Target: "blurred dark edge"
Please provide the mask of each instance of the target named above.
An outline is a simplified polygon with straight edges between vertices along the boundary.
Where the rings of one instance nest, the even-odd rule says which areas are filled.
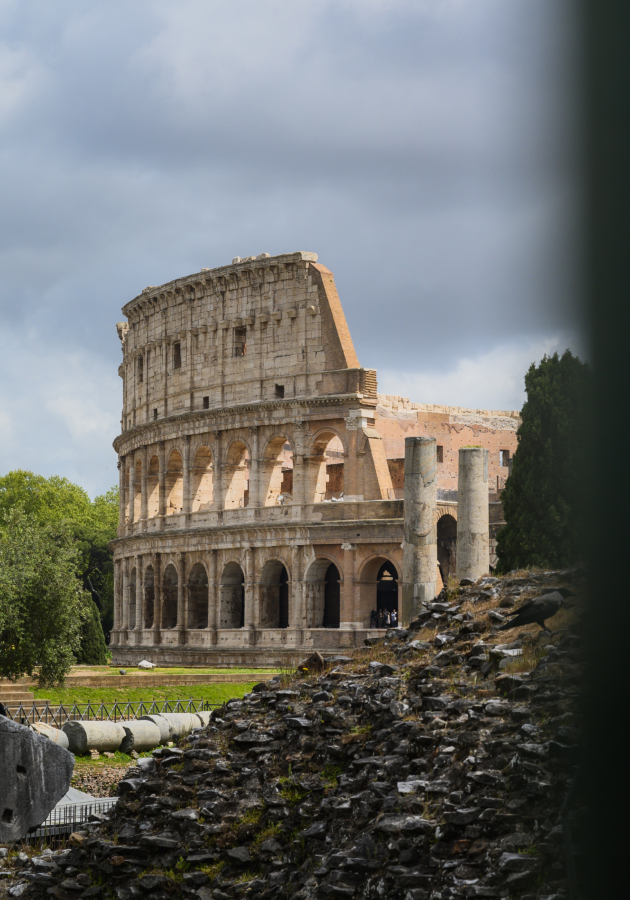
[[[586,215],[586,312],[591,344],[595,384],[589,440],[591,462],[588,489],[590,508],[588,531],[590,592],[587,619],[587,641],[585,721],[586,753],[583,770],[583,784],[589,809],[584,840],[580,840],[580,893],[585,897],[601,900],[630,896],[630,812],[626,787],[630,756],[628,696],[630,628],[629,553],[630,548],[628,466],[626,462],[630,448],[630,123],[630,0],[581,0],[584,70]]]

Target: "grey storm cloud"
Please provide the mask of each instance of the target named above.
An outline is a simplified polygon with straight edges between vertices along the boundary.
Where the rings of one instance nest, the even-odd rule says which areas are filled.
[[[122,305],[143,287],[247,255],[312,249],[334,273],[362,365],[378,368],[382,386],[391,393],[414,389],[414,400],[483,406],[520,404],[517,373],[539,353],[564,346],[576,333],[577,226],[574,29],[569,2],[538,0],[240,0],[229,3],[204,0],[111,2],[0,2],[0,185],[3,201],[0,222],[0,310],[8,349],[0,365],[7,388],[0,412],[5,438],[0,447],[0,467],[64,473],[94,492],[115,481],[114,439],[121,400],[116,371],[121,355],[114,327]],[[47,439],[33,433],[29,412],[36,409]],[[483,379],[486,367],[505,366],[503,389],[495,371]]]

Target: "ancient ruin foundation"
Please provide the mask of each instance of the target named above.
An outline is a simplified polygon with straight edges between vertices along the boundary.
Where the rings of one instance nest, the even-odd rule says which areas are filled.
[[[377,394],[376,370],[360,367],[332,275],[311,252],[272,256],[262,254],[146,289],[122,309],[128,320],[117,325],[122,344],[123,409],[120,436],[115,440],[120,472],[120,526],[113,546],[115,567],[115,615],[111,643],[116,663],[131,664],[145,658],[168,664],[200,665],[224,662],[267,665],[295,661],[308,648],[327,650],[356,647],[374,633],[372,611],[402,612],[404,438],[432,438],[435,446],[436,491],[437,591],[457,567],[458,452],[461,445],[478,444],[488,451],[487,503],[490,519],[490,559],[502,517],[499,497],[516,445],[517,413],[412,404],[407,399]]]

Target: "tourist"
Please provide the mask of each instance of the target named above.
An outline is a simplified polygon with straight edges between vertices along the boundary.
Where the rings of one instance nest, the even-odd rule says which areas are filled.
[[[394,610],[391,613],[391,626],[395,628],[396,627],[398,627],[397,618],[397,612],[398,611]]]
[[[378,627],[378,618],[376,609],[371,610],[370,619],[370,628],[374,628]]]

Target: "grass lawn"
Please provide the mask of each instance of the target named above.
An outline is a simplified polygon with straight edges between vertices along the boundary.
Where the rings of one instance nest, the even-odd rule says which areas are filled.
[[[115,702],[142,701],[186,700],[190,699],[205,700],[213,704],[220,704],[232,698],[239,698],[249,691],[259,678],[247,683],[221,683],[194,685],[176,685],[150,686],[135,688],[105,688],[101,687],[91,688],[78,686],[74,687],[37,689],[33,691],[35,698],[47,698],[52,705],[93,704],[104,703],[109,706]]]
[[[122,666],[73,666],[70,675],[95,675],[102,676],[119,674],[119,669],[124,668],[129,674],[133,674],[145,672],[149,674],[163,674],[167,675],[176,674],[217,674],[250,673],[255,677],[259,675],[263,676],[270,673],[275,674],[279,672],[280,668],[254,668],[232,667],[227,668],[165,667],[159,667],[149,670],[141,670],[136,667],[120,665]]]

